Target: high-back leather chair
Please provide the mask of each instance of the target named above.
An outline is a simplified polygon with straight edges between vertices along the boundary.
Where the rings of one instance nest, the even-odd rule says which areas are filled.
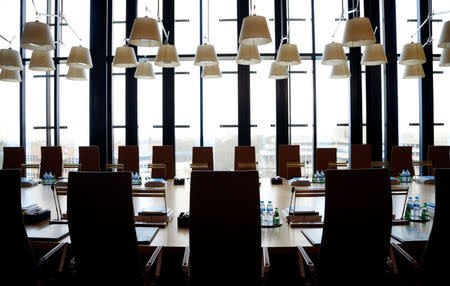
[[[137,146],[119,146],[118,149],[118,164],[123,164],[124,168],[123,171],[136,172],[140,173],[139,172],[139,147]]]
[[[415,172],[412,159],[412,147],[410,146],[393,146],[392,148],[391,159],[391,175],[395,177],[404,170],[409,170],[411,176],[415,176]]]
[[[319,285],[383,285],[386,271],[387,259],[389,252],[392,221],[392,200],[389,171],[385,169],[363,169],[359,170],[326,170],[326,188],[324,224],[318,266],[318,279]]]
[[[3,227],[5,231],[2,235],[2,244],[8,248],[8,251],[3,252],[2,257],[4,261],[4,266],[5,274],[10,275],[11,281],[16,285],[36,285],[36,279],[35,258],[23,223],[21,201],[21,171],[17,169],[15,170],[0,170],[0,188],[2,196],[3,205],[0,209],[0,213],[3,221]],[[2,280],[7,281],[6,277],[2,275]]]
[[[26,163],[26,157],[25,148],[23,147],[3,147],[3,165],[2,169],[22,169],[21,165]],[[25,176],[25,170],[22,170],[22,176]]]
[[[262,259],[260,219],[259,208],[259,183],[257,171],[222,171],[218,172],[210,171],[193,171],[191,177],[190,200],[190,229],[189,234],[190,256],[190,271],[191,285],[257,285],[256,281],[261,280],[261,263]],[[232,210],[228,212],[217,211],[232,206]],[[216,192],[210,192],[213,185]],[[226,193],[226,196],[216,195]]]
[[[128,285],[142,285],[143,266],[141,264],[141,258],[139,253],[134,222],[134,214],[132,198],[132,187],[129,172],[102,173],[94,172],[70,172],[68,182],[67,206],[68,224],[70,233],[72,250],[75,261],[75,269],[80,283],[86,283],[90,285],[116,285],[119,281],[124,282]]]
[[[39,178],[43,178],[45,173],[50,173],[58,178],[62,176],[63,162],[62,154],[62,150],[61,146],[41,146],[41,157],[40,174]]]
[[[324,171],[328,169],[336,169],[336,166],[333,167],[329,166],[329,163],[336,163],[337,161],[337,149],[335,148],[317,148],[316,152],[316,156],[315,171]]]
[[[351,147],[351,166],[350,164],[351,169],[366,169],[371,168],[372,155],[371,154],[371,145],[369,144],[352,144]]]
[[[234,169],[237,170],[256,170],[255,150],[255,146],[235,146],[235,152]]]
[[[153,164],[165,164],[165,169],[153,168],[151,172],[151,177],[154,178],[174,179],[174,154],[172,145],[168,145],[166,146],[153,146],[152,161]]]
[[[287,163],[300,163],[300,145],[280,145],[279,148],[278,172],[278,175],[284,178],[288,179],[294,177],[301,177],[301,167],[291,167],[287,168]]]
[[[79,171],[100,171],[100,158],[99,147],[97,146],[80,146],[79,149],[79,162],[81,166]]]
[[[209,166],[206,168],[192,168],[192,170],[214,170],[213,153],[213,147],[193,147],[193,151],[192,162],[194,164],[205,164],[205,163]]]
[[[450,146],[429,146],[428,151],[428,160],[431,161],[432,165],[429,169],[429,174],[435,175],[434,174],[434,170],[437,168],[450,168]]]
[[[445,208],[450,199],[450,169],[435,169],[435,212],[430,236],[423,255],[422,265],[423,285],[439,285],[448,278],[448,264],[443,262],[448,258],[446,248],[448,251],[448,239],[444,234],[448,226],[448,222],[450,218],[448,211]]]

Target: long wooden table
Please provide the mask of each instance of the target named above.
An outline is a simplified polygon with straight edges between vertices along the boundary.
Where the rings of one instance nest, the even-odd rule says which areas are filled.
[[[185,228],[179,228],[176,219],[180,212],[184,212],[189,210],[190,179],[187,179],[185,185],[174,185],[172,180],[168,180],[166,191],[167,206],[174,211],[174,216],[172,221],[170,221],[166,227],[160,229],[150,246],[177,247],[184,247],[189,245],[189,230]],[[300,228],[291,228],[287,222],[282,219],[283,226],[276,228],[262,228],[262,245],[271,248],[295,247],[299,245],[306,247],[311,247],[312,245],[302,233]],[[266,202],[270,199],[274,206],[281,210],[289,207],[291,195],[291,186],[285,181],[280,185],[271,185],[269,178],[260,179],[261,184],[260,189],[260,198]],[[52,214],[52,219],[56,219],[56,211],[54,203],[52,191],[50,186],[40,185],[34,187],[22,189],[22,205],[36,204],[45,209],[50,209]],[[435,199],[434,194],[434,185],[426,185],[413,182],[410,184],[403,184],[396,186],[391,186],[394,188],[405,188],[409,187],[409,192],[408,196],[420,196],[421,202],[434,203]],[[297,206],[303,206],[312,208],[323,214],[324,206],[324,197],[313,197],[309,198],[301,197],[297,197]],[[164,202],[162,198],[155,198],[138,197],[133,198],[135,211],[137,212],[151,206],[163,206]],[[404,199],[398,196],[393,196],[393,211],[397,218],[399,218],[403,209]],[[422,229],[429,229],[431,225],[431,221],[427,223],[418,223],[412,224]],[[304,187],[299,189],[324,189],[324,184],[314,184],[310,187]],[[62,211],[66,212],[66,201],[65,197],[60,197]],[[48,224],[47,222],[36,225],[27,226],[27,228],[41,228]],[[63,241],[70,242],[70,237],[66,237]],[[210,189],[214,193],[214,187]],[[225,196],[227,194],[217,194]],[[107,203],[107,197],[104,202]]]

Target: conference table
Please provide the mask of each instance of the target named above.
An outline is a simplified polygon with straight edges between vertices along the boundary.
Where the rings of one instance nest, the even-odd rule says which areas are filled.
[[[190,179],[186,179],[185,185],[174,185],[173,180],[168,180],[166,190],[167,207],[173,210],[173,218],[165,227],[161,227],[152,242],[147,247],[153,248],[160,245],[166,248],[183,248],[189,245],[189,232],[187,228],[178,227],[177,218],[180,213],[189,210]],[[280,248],[294,248],[300,245],[306,248],[314,248],[302,232],[302,228],[292,227],[281,217],[282,226],[275,228],[261,228],[262,246],[268,247],[272,249]],[[283,180],[283,185],[272,185],[270,178],[260,178],[260,199],[266,202],[270,200],[274,207],[278,207],[280,211],[289,207],[292,192],[291,187],[287,181]],[[56,219],[56,210],[52,191],[50,186],[40,184],[34,187],[22,188],[22,205],[37,204],[42,208],[51,210],[52,219]],[[420,196],[421,203],[435,203],[434,186],[413,182],[392,186],[392,190],[408,190],[408,196]],[[322,215],[324,210],[324,197],[296,197],[296,207],[312,208]],[[150,207],[164,206],[163,198],[153,197],[134,197],[133,200],[135,213]],[[401,218],[405,200],[405,196],[393,196],[393,212],[396,218]],[[432,221],[425,223],[411,223],[408,227],[414,227],[427,232],[431,229]],[[324,190],[325,184],[314,184],[309,187],[297,187],[297,190]],[[47,221],[34,225],[27,225],[26,229],[38,229],[49,225]],[[59,196],[62,212],[66,211],[66,196]],[[37,247],[52,244],[41,241],[31,243]],[[70,242],[70,235],[59,242]],[[227,194],[212,194],[225,196]],[[394,242],[401,243],[393,238]],[[214,192],[213,186],[210,192]],[[107,197],[104,202],[107,203]]]

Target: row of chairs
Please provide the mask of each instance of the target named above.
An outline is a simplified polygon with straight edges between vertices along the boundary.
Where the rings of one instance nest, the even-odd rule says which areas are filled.
[[[357,170],[327,170],[324,225],[318,260],[314,263],[303,247],[298,246],[299,270],[300,276],[317,285],[384,285],[395,278],[398,271],[396,260],[404,259],[416,268],[417,280],[426,285],[433,285],[447,276],[445,270],[446,242],[442,232],[446,225],[445,213],[441,208],[446,202],[450,189],[450,169],[436,169],[436,210],[431,234],[423,258],[420,264],[398,245],[390,242],[392,223],[392,199],[388,169],[362,169]],[[267,248],[261,247],[261,235],[259,205],[260,198],[258,172],[254,171],[192,171],[190,194],[190,219],[189,246],[185,249],[182,267],[192,285],[214,284],[219,285],[258,285],[271,270]],[[130,285],[143,285],[147,273],[151,279],[157,279],[161,274],[162,247],[157,247],[147,262],[142,264],[134,225],[131,181],[127,172],[106,173],[90,172],[70,172],[69,176],[67,205],[71,247],[70,255],[66,255],[68,245],[61,244],[40,259],[38,264],[43,264],[52,259],[60,259],[58,264],[61,268],[71,260],[73,278],[78,282],[103,285],[123,283]],[[15,276],[16,285],[24,285],[21,280],[36,280],[36,259],[26,234],[21,214],[20,199],[20,170],[0,170],[0,189],[7,202],[0,211],[9,234],[3,237],[10,250],[5,255],[6,273],[22,273]],[[216,211],[233,204],[233,212]],[[227,192],[227,196],[211,195],[211,185],[215,188],[215,194]],[[97,219],[91,219],[94,212]]]
[[[415,176],[414,166],[425,166],[429,168],[429,173],[434,174],[434,168],[450,168],[450,146],[430,146],[428,152],[428,161],[412,162],[412,146],[393,146],[391,156],[391,165],[387,162],[372,161],[371,148],[370,144],[353,145],[351,148],[351,155],[350,168],[355,169],[378,167],[390,167],[391,175],[395,176],[403,170],[409,170],[412,176]],[[60,146],[55,147],[41,147],[41,164],[26,164],[25,157],[25,149],[21,147],[4,147],[4,154],[3,169],[22,168],[24,176],[26,168],[40,168],[39,177],[43,177],[45,172],[52,172],[55,176],[60,177],[64,168],[77,169],[81,171],[100,171],[100,158],[98,146],[79,146],[79,164],[63,164],[62,151]],[[300,145],[280,145],[278,166],[280,176],[285,178],[302,177],[301,168],[306,165],[300,161]],[[173,146],[153,146],[153,154],[152,163],[148,165],[152,172],[152,178],[174,179],[174,157]],[[118,164],[107,164],[105,169],[117,169],[123,171],[139,172],[139,146],[118,146]],[[315,170],[335,169],[339,167],[347,167],[347,162],[337,162],[337,148],[318,148],[316,152]],[[235,146],[234,170],[256,170],[255,149],[253,146]],[[191,170],[214,170],[213,147],[193,147],[193,152]]]

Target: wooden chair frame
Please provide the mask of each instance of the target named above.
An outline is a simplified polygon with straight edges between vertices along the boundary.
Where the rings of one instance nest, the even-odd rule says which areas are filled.
[[[112,169],[110,170],[116,169],[118,171],[123,171],[124,169],[124,164],[106,164],[105,167],[105,169]]]
[[[167,173],[166,174],[167,167],[165,163],[150,163],[147,165],[148,169],[163,169],[164,171],[164,179],[166,179]]]

